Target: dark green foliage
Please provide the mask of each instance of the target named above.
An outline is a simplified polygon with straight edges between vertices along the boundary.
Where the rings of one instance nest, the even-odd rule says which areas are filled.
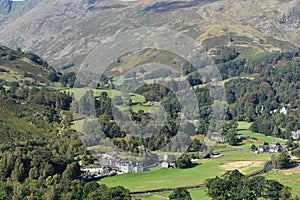
[[[176,159],[175,163],[177,168],[187,168],[192,167],[192,164],[191,159],[187,154],[183,154],[182,156]]]
[[[232,132],[230,132],[226,134],[225,138],[225,142],[226,142],[230,145],[236,145],[238,143],[238,139],[236,135],[236,133]]]
[[[7,185],[6,183],[1,181],[0,184],[0,200],[6,200],[10,198],[11,196],[12,191],[13,191],[12,187]]]
[[[195,72],[190,73],[187,77],[187,79],[192,87],[193,86],[199,85],[203,83],[202,80],[202,75],[198,72],[197,71]]]
[[[237,170],[232,171],[228,171],[224,173],[221,177],[217,177],[205,180],[205,184],[207,188],[207,194],[214,199],[222,200],[223,199],[228,199],[232,200],[235,199],[254,200],[262,198],[267,199],[271,199],[278,200],[284,197],[288,197],[292,199],[291,194],[290,188],[285,187],[277,181],[271,180],[267,180],[261,176],[257,176],[250,178],[242,174]]]
[[[64,86],[66,87],[68,84],[71,89],[74,85],[76,78],[76,73],[74,72],[68,72],[70,73],[66,73],[60,76],[59,79],[59,83],[60,81],[63,85]]]
[[[254,151],[258,149],[257,148],[255,144],[252,144],[250,148],[250,149]]]
[[[104,185],[100,185],[98,189],[93,191],[90,193],[88,195],[86,199],[87,200],[130,200],[132,199],[129,193],[129,190],[124,188],[120,186],[109,188],[108,187]]]
[[[214,59],[216,64],[220,63],[224,63],[235,59],[239,54],[235,49],[236,48],[232,47],[223,46],[219,48],[218,48],[216,52],[215,53],[216,57]]]
[[[0,199],[86,199],[90,193],[97,191],[106,195],[106,199],[131,199],[128,190],[121,188],[107,188],[99,187],[97,183],[94,184],[90,183],[86,186],[83,182],[79,180],[81,173],[78,163],[80,156],[84,162],[88,161],[93,163],[94,159],[86,151],[74,130],[69,127],[72,120],[72,115],[70,112],[70,103],[68,95],[51,90],[36,88],[32,88],[27,91],[26,99],[24,99],[12,94],[12,91],[8,93],[1,93],[0,110],[0,133],[2,137],[0,144]],[[15,92],[24,88],[20,85],[14,84]]]
[[[298,147],[291,152],[292,155],[298,157],[296,158],[300,159],[300,147]]]
[[[202,145],[200,141],[196,139],[194,139],[188,150],[190,152],[199,152],[201,149]]]
[[[174,192],[169,195],[169,199],[172,200],[192,200],[190,193],[186,190],[188,189],[182,188],[178,188],[174,190]]]
[[[236,145],[239,141],[237,137],[237,122],[233,121],[230,121],[226,123],[223,128],[222,134],[225,135],[225,142],[226,142],[230,145]]]
[[[51,82],[57,82],[59,80],[59,76],[58,76],[57,72],[53,71],[49,73],[48,78]]]
[[[282,152],[281,154],[277,155],[273,155],[272,157],[272,161],[274,168],[279,169],[286,169],[290,167],[291,165],[291,158],[288,154],[287,152]]]

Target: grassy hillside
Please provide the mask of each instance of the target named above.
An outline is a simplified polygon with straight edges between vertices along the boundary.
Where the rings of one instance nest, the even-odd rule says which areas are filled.
[[[13,50],[8,48],[4,46],[0,46],[0,79],[9,82],[16,82],[24,84],[49,84],[48,75],[52,72],[55,70],[52,68],[44,61],[38,56],[31,53],[25,53],[20,50]]]

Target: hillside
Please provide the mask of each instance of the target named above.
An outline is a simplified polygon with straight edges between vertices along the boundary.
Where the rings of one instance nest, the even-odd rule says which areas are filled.
[[[86,184],[80,180],[81,176],[79,161],[85,164],[93,163],[94,159],[86,150],[75,131],[71,128],[72,114],[70,110],[72,98],[67,94],[56,90],[47,78],[49,74],[55,71],[36,55],[29,53],[24,53],[19,50],[15,51],[11,49],[1,46],[0,99],[0,178],[1,192],[0,199],[92,199],[100,193],[110,199],[110,195],[115,194],[115,188],[101,187],[95,183]],[[121,187],[117,187],[120,200],[129,195],[129,191]],[[24,77],[24,73],[29,73]],[[92,187],[92,190],[86,190]],[[64,77],[62,74],[59,78]]]
[[[13,50],[8,48],[4,46],[0,46],[0,78],[8,82],[21,82],[24,84],[50,84],[48,77],[50,73],[57,73],[54,69],[48,65],[48,63],[43,60],[38,56],[32,53],[25,53],[20,50]]]
[[[28,0],[23,2],[13,2],[11,9],[5,3],[1,5],[1,9],[7,11],[2,13],[2,22],[0,30],[0,43],[7,45],[14,48],[20,47],[26,50],[30,50],[40,55],[53,66],[58,67],[79,65],[87,53],[109,36],[126,29],[148,26],[159,26],[163,25],[184,33],[199,41],[205,47],[209,49],[219,45],[233,45],[251,52],[293,50],[299,47],[299,2],[295,0],[281,1],[283,0],[246,1],[240,2],[232,0],[202,1],[195,0],[191,1],[152,0],[128,1],[85,1],[81,0],[63,1],[48,1]]]

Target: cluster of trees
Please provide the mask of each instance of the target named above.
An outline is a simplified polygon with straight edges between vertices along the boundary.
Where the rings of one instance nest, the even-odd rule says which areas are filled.
[[[73,87],[76,79],[76,73],[74,72],[65,73],[63,74],[59,72],[54,71],[50,71],[52,72],[49,72],[48,76],[48,80],[50,80],[52,82],[58,82],[62,83],[62,86],[65,87],[69,86],[71,88]]]
[[[169,199],[172,200],[192,200],[190,193],[186,190],[188,189],[182,188],[177,188],[169,195]]]
[[[289,200],[298,199],[297,197],[293,197],[290,188],[284,186],[280,183],[274,180],[268,180],[261,176],[249,177],[245,176],[237,170],[232,171],[228,171],[224,173],[221,177],[217,177],[205,180],[205,184],[207,188],[207,195],[215,199],[235,199],[254,200],[263,198],[264,199],[272,199],[276,200],[283,199]]]
[[[10,83],[10,90],[6,90],[3,85],[0,94],[0,132],[1,136],[0,149],[0,199],[11,199],[15,200],[24,199],[44,199],[48,200],[69,199],[84,199],[88,200],[95,199],[131,199],[130,195],[128,190],[122,187],[117,187],[109,188],[103,185],[99,185],[95,182],[89,183],[85,183],[80,180],[81,172],[77,161],[81,160],[85,164],[90,164],[94,163],[94,159],[87,151],[75,131],[71,129],[70,124],[72,120],[72,114],[70,110],[71,98],[69,95],[45,88],[29,87],[16,83]]]
[[[287,152],[283,152],[278,155],[272,155],[272,158],[271,158],[273,166],[276,169],[285,169],[290,168],[292,163],[291,162],[291,158],[288,154]]]
[[[251,129],[252,131],[283,138],[289,138],[292,130],[296,130],[300,128],[299,114],[297,111],[299,108],[299,97],[298,99],[299,90],[298,86],[300,81],[299,72],[299,52],[287,52],[285,53],[274,53],[266,54],[249,59],[241,61],[237,59],[218,65],[224,78],[230,78],[233,76],[243,76],[247,78],[232,79],[225,83],[226,93],[229,106],[229,113],[228,117],[236,120],[253,122]],[[288,113],[286,114],[280,113],[279,110],[284,107],[287,107]],[[248,78],[247,77],[252,76],[255,74],[254,79]]]
[[[222,132],[222,135],[226,136],[225,137],[225,142],[226,142],[230,145],[234,145],[238,144],[239,140],[237,137],[237,129],[238,125],[236,121],[232,120],[234,121],[229,121],[224,124]]]
[[[189,155],[185,154],[183,154],[183,155],[176,159],[175,163],[177,168],[182,168],[180,169],[192,167],[193,165],[191,161],[191,159]]]
[[[57,109],[60,110],[69,110],[71,105],[72,99],[71,95],[66,93],[56,92],[52,89],[36,87],[32,86],[24,86],[17,82],[14,82],[8,83],[4,81],[0,82],[0,86],[2,93],[4,93],[6,97],[7,97],[20,101],[26,101],[26,103],[32,103],[47,106],[51,108]],[[9,87],[9,90],[5,90],[4,86]]]

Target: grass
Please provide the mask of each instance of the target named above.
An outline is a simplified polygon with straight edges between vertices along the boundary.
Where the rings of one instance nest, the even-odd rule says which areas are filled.
[[[189,190],[190,193],[192,198],[193,199],[197,200],[197,199],[201,200],[199,199],[204,200],[211,200],[212,198],[211,199],[208,195],[207,197],[206,190],[204,189],[192,189],[194,190]]]
[[[156,200],[165,199],[169,199],[168,196],[172,193],[170,192],[166,192],[164,193],[160,193],[152,194],[144,195],[136,196],[132,199],[135,200],[139,200],[137,199],[146,200]]]
[[[265,175],[264,175],[267,179],[271,179],[279,181],[282,184],[291,188],[294,195],[300,196],[300,186],[299,188],[300,173],[287,173],[283,170],[272,170],[272,171]]]
[[[131,98],[133,103],[140,102],[142,103],[145,102],[145,97],[142,95],[138,94],[134,94]]]
[[[238,130],[248,130],[251,125],[251,123],[242,121],[239,121],[238,124]]]
[[[78,99],[82,97],[87,91],[92,90],[94,91],[94,96],[99,96],[101,93],[106,92],[107,92],[108,96],[110,97],[114,96],[121,95],[121,92],[116,90],[104,90],[88,88],[73,88],[69,89],[61,90],[61,92],[64,92],[74,94]]]
[[[286,140],[269,136],[266,136],[262,134],[257,133],[253,133],[253,132],[249,130],[251,123],[245,122],[238,122],[238,135],[247,135],[251,137],[253,139],[249,139],[244,141],[238,145],[234,146],[232,146],[225,144],[218,144],[214,147],[213,151],[215,152],[222,151],[231,150],[248,149],[250,148],[252,144],[259,146],[263,144],[265,142],[271,143],[272,142],[281,142],[279,143],[284,144],[288,141]]]
[[[101,179],[99,183],[107,184],[109,187],[114,186],[121,185],[129,189],[133,192],[163,188],[174,188],[179,187],[196,185],[203,184],[205,179],[214,177],[222,174],[227,170],[219,165],[222,165],[230,162],[243,161],[253,161],[251,160],[260,161],[265,161],[270,160],[271,154],[257,154],[249,152],[228,152],[223,154],[221,157],[212,159],[204,159],[198,161],[198,165],[192,168],[186,169],[158,169],[158,170],[140,173],[132,173]],[[257,167],[253,168],[249,168],[247,172],[250,173],[256,171]]]
[[[137,199],[146,200],[156,200],[165,199],[169,199],[168,196],[172,193],[170,192],[166,192],[164,193],[150,194],[146,195],[136,196],[132,199],[135,200],[139,200]],[[189,191],[192,198],[192,199],[199,200],[199,199],[204,200],[211,200],[211,198],[210,197],[206,195],[206,190],[204,189],[191,189],[187,191]]]

